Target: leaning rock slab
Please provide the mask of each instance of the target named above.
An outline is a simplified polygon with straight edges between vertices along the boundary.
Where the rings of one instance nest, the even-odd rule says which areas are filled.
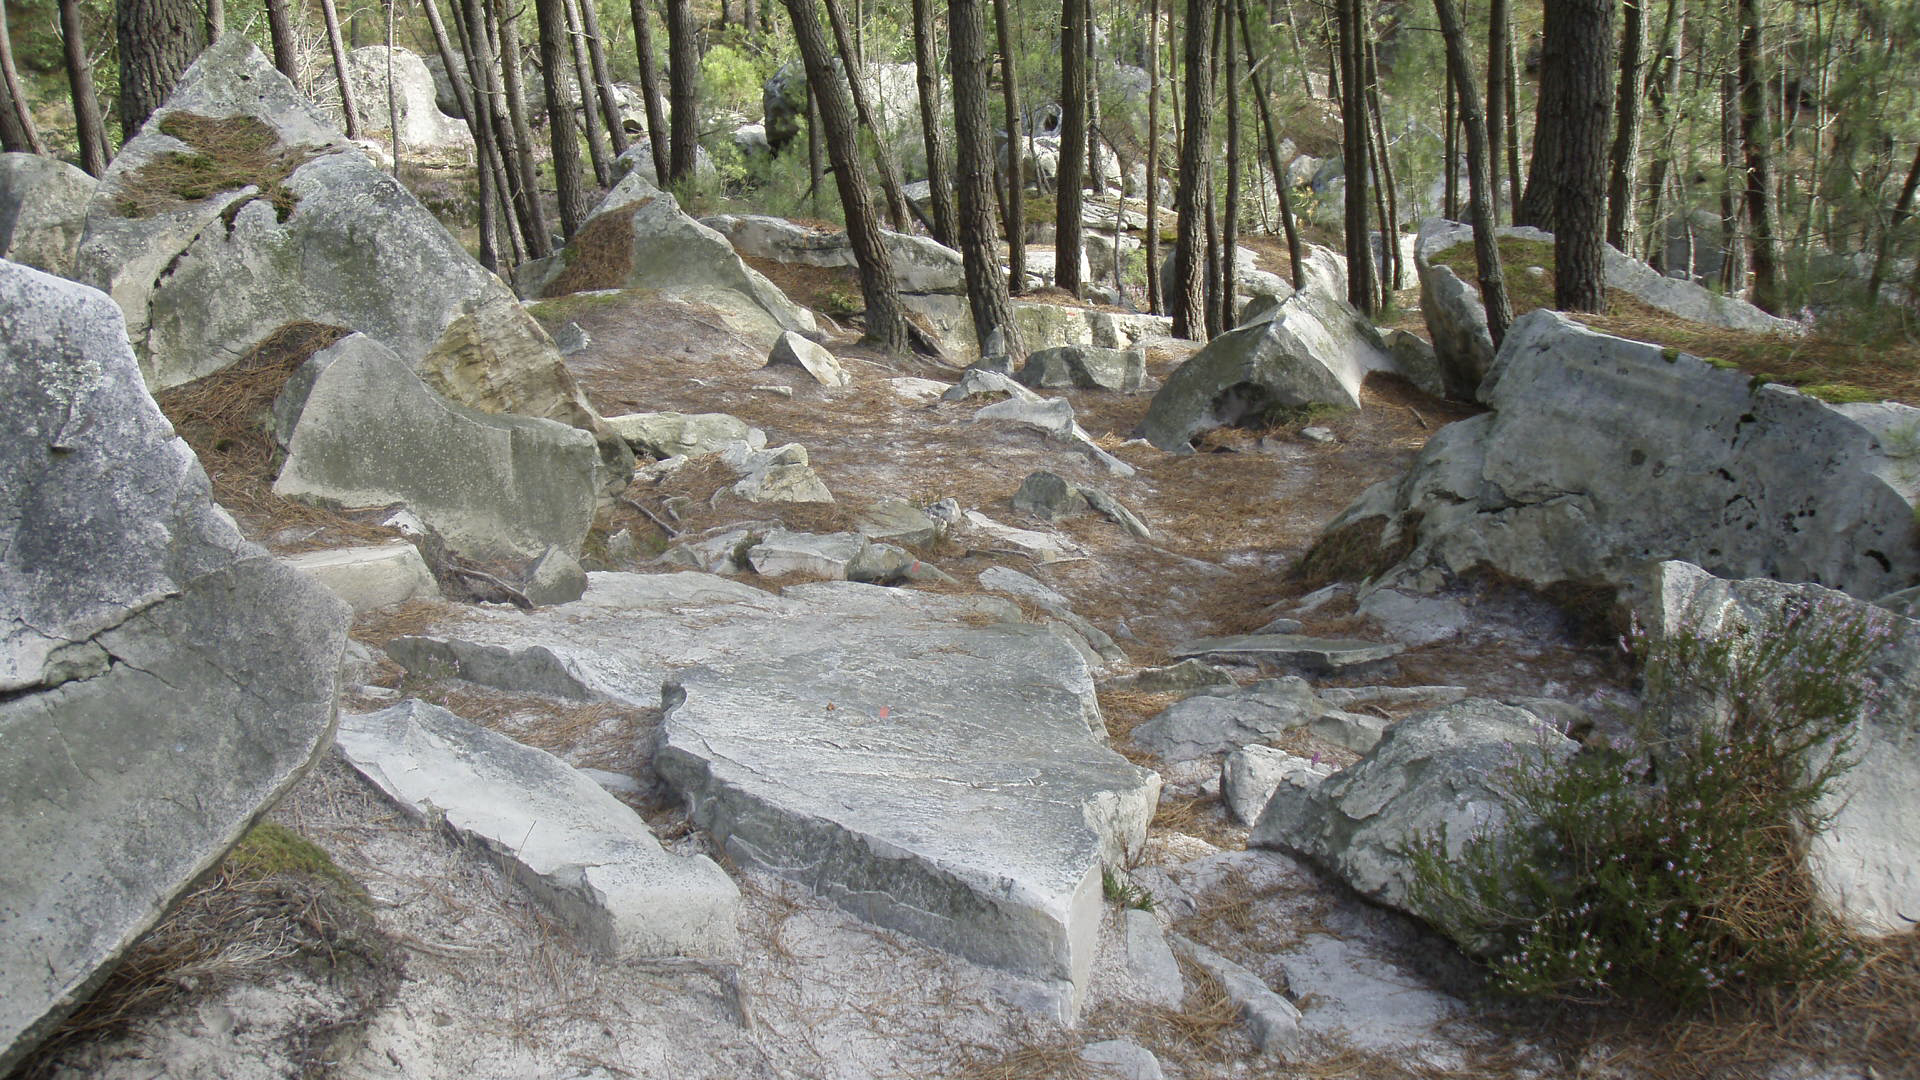
[[[89,992],[113,962],[297,780],[331,736],[348,609],[319,586],[241,538],[229,517],[212,503],[206,476],[144,389],[119,310],[100,292],[0,261],[0,685],[0,934],[0,1071],[9,1070]]]
[[[668,411],[663,412],[629,414],[607,418],[607,425],[636,452],[662,459],[677,456],[695,457],[724,450],[734,443],[744,443],[754,451],[765,446],[765,433],[726,413],[692,414]]]
[[[505,688],[650,705],[666,696],[667,709],[656,766],[733,858],[805,883],[852,913],[986,963],[1060,985],[1075,1008],[1085,984],[1102,913],[1101,870],[1141,850],[1158,780],[1105,747],[1087,664],[1052,631],[1018,621],[1017,609],[997,599],[950,596],[835,582],[789,587],[780,596],[721,578],[691,573],[665,575],[596,574],[582,601],[529,615],[482,614],[424,637],[395,639],[388,653],[413,671],[438,671]]]
[[[1323,639],[1299,634],[1276,633],[1239,635],[1198,639],[1177,646],[1168,654],[1176,659],[1201,656],[1236,657],[1274,662],[1318,674],[1336,673],[1390,659],[1405,650],[1402,645],[1347,639]]]
[[[0,153],[0,257],[59,276],[70,276],[89,201],[96,187],[95,179],[79,169],[55,159],[28,153]]]
[[[273,489],[287,497],[355,508],[403,503],[458,551],[478,558],[539,557],[552,546],[577,555],[592,520],[597,500],[594,439],[587,433],[556,422],[529,417],[487,414],[449,402],[429,388],[400,358],[371,338],[355,334],[312,356],[297,383],[306,390],[305,399],[276,406],[276,414],[295,417],[286,460]]]
[[[314,578],[358,613],[390,607],[415,599],[439,597],[439,589],[418,549],[409,542],[335,549],[290,556],[284,560],[288,565]]]
[[[771,350],[767,362],[768,366],[796,366],[802,368],[815,382],[828,387],[847,386],[852,380],[835,356],[823,347],[793,332],[782,333]]]
[[[738,889],[721,868],[706,856],[681,857],[666,852],[640,816],[588,777],[546,753],[477,726],[439,707],[411,700],[375,714],[343,716],[337,739],[343,757],[399,807],[417,817],[442,822],[453,834],[499,862],[543,904],[594,949],[614,959],[677,955],[731,959],[738,954]]]

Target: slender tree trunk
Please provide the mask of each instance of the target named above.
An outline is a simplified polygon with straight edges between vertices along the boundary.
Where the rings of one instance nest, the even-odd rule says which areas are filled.
[[[1647,74],[1648,100],[1660,145],[1652,155],[1646,188],[1648,198],[1646,219],[1649,223],[1649,234],[1645,239],[1649,264],[1664,274],[1667,270],[1665,254],[1666,238],[1663,203],[1668,173],[1673,152],[1674,127],[1669,116],[1668,104],[1678,98],[1680,69],[1680,42],[1684,37],[1684,31],[1679,29],[1685,18],[1679,0],[1668,0],[1660,44],[1656,54],[1658,67]]]
[[[1520,137],[1517,63],[1514,46],[1509,36],[1505,67],[1504,121],[1498,117],[1489,117],[1489,124],[1503,124],[1505,131],[1504,145],[1507,175],[1507,200],[1515,209],[1515,223],[1518,224],[1517,209],[1522,191],[1522,175],[1520,161]],[[1493,166],[1497,172],[1500,164],[1494,160]]]
[[[1736,77],[1729,72],[1721,77],[1720,100],[1720,147],[1723,180],[1720,193],[1723,251],[1721,289],[1729,294],[1744,291],[1747,258],[1744,237],[1740,229],[1743,206],[1741,195],[1743,181],[1740,177],[1739,123],[1737,104],[1739,88]]]
[[[1007,161],[1004,223],[1008,248],[1008,288],[1015,295],[1026,292],[1025,223],[1025,149],[1023,145],[1016,54],[1011,45],[1012,23],[1011,0],[993,0],[997,43],[1001,66],[1003,103],[1006,119]],[[954,15],[949,11],[950,23]],[[950,53],[950,64],[955,63]]]
[[[1170,300],[1174,336],[1203,339],[1207,323],[1203,234],[1207,201],[1205,180],[1211,147],[1212,89],[1208,75],[1211,31],[1215,0],[1187,0],[1184,55],[1185,116],[1176,204],[1178,235]]]
[[[1535,226],[1556,232],[1558,206],[1553,203],[1565,168],[1562,161],[1569,133],[1561,128],[1570,108],[1568,84],[1570,69],[1580,61],[1565,54],[1568,48],[1564,24],[1569,15],[1568,6],[1589,0],[1546,0],[1544,7],[1544,35],[1532,149],[1524,191],[1519,195],[1514,214],[1514,224]]]
[[[663,187],[667,184],[670,170],[670,147],[671,137],[660,91],[659,78],[651,28],[645,0],[630,0],[630,12],[634,28],[639,77],[646,110],[650,149],[656,172],[656,182]]]
[[[299,83],[298,54],[295,40],[293,19],[288,12],[288,0],[264,0],[275,66],[278,70],[298,87]]]
[[[477,168],[489,178],[491,195],[498,201],[501,217],[499,232],[506,237],[507,255],[516,262],[533,249],[524,217],[516,221],[515,213],[522,196],[511,175],[512,134],[505,120],[499,116],[500,100],[488,25],[488,11],[482,0],[452,0],[465,35],[469,82],[473,92],[474,118],[485,132],[485,139],[476,138]],[[482,213],[489,216],[494,211],[483,201]]]
[[[497,66],[491,48],[483,50],[488,97],[492,103],[488,116],[497,134],[497,144],[512,176],[502,181],[503,192],[511,191],[515,210],[529,255],[538,259],[553,254],[552,235],[540,193],[540,180],[534,156],[535,142],[530,121],[524,78],[523,48],[517,19],[504,10],[511,0],[492,0],[493,25],[498,26],[499,53]]]
[[[852,104],[859,123],[871,133],[874,145],[874,153],[889,221],[896,233],[909,230],[909,215],[891,145],[876,116],[864,87],[864,71],[836,0],[824,0],[852,98]]]
[[[1146,148],[1146,210],[1147,218],[1145,246],[1148,309],[1156,315],[1162,311],[1162,286],[1159,263],[1160,245],[1159,221],[1160,155],[1160,32],[1161,18],[1159,0],[1148,0],[1149,29],[1148,48],[1149,91]]]
[[[568,53],[572,63],[572,69],[580,95],[581,119],[595,180],[601,189],[610,188],[614,182],[611,157],[604,128],[604,117],[599,109],[589,55],[585,43],[580,0],[564,0],[564,13],[566,20]]]
[[[395,75],[395,0],[382,0],[386,13],[386,52],[387,102],[388,106],[392,155],[392,173],[396,179],[401,175],[403,154],[400,113]]]
[[[341,26],[335,0],[320,0],[323,17],[326,26],[330,51],[336,78],[339,88],[345,133],[349,139],[361,138],[360,120],[348,72],[347,49],[341,34]]]
[[[988,110],[988,55],[981,0],[950,0],[948,10],[950,45],[949,60],[954,86],[958,229],[970,308],[976,333],[983,351],[997,340],[1004,354],[1015,358],[1022,355],[1005,279],[1000,275],[994,240],[992,178],[995,172],[993,139]],[[1020,149],[1016,143],[1008,149],[1016,159]]]
[[[1457,159],[1458,153],[1455,90],[1452,80],[1447,80],[1444,87],[1443,103],[1443,216],[1449,220],[1458,220]]]
[[[1645,87],[1643,55],[1645,36],[1645,0],[1623,0],[1625,13],[1621,34],[1615,129],[1611,153],[1608,195],[1607,241],[1619,251],[1630,254],[1633,250],[1636,229],[1635,200],[1641,126],[1641,101]]]
[[[491,167],[495,144],[489,113],[481,51],[474,43],[485,41],[485,17],[479,0],[449,0],[465,52],[465,83],[458,76],[458,67],[449,64],[448,74],[474,140],[478,194],[477,226],[479,245],[479,261],[491,272],[501,270],[494,217],[496,200],[504,206],[506,198]],[[441,26],[441,37],[447,36],[433,0],[427,0],[426,6],[430,23]],[[446,41],[443,59],[453,54],[453,42]],[[503,218],[510,218],[510,213],[502,213]]]
[[[115,7],[117,44],[120,61],[120,85],[119,106],[123,140],[132,138],[172,92],[178,80],[205,46],[203,13],[194,0],[117,0]],[[0,84],[4,84],[24,117],[25,101],[19,97],[18,83],[0,72]],[[29,126],[29,148],[41,152]]]
[[[697,153],[699,56],[696,24],[690,0],[666,0],[669,46],[669,72],[671,115],[671,139],[668,180],[672,184],[684,184],[693,180]]]
[[[820,191],[825,174],[823,126],[818,105],[810,85],[807,91],[809,184],[808,195],[815,217],[819,216]]]
[[[1242,32],[1242,40],[1270,167],[1274,178],[1283,230],[1288,247],[1290,275],[1295,289],[1303,288],[1305,284],[1301,244],[1291,206],[1288,181],[1279,149],[1278,135],[1271,114],[1270,105],[1255,56],[1246,13],[1246,0],[1235,0]]]
[[[1550,52],[1558,35],[1559,77],[1565,88],[1557,129],[1562,146],[1554,185],[1556,305],[1560,310],[1602,313],[1606,311],[1604,268],[1607,154],[1612,98],[1613,49],[1612,0],[1549,0],[1547,31]],[[1543,72],[1543,81],[1555,73]]]
[[[1875,260],[1870,274],[1866,296],[1868,304],[1877,304],[1894,236],[1911,215],[1917,187],[1920,187],[1920,148],[1917,148],[1894,209],[1880,237]]]
[[[1460,104],[1467,145],[1470,213],[1473,227],[1477,275],[1493,345],[1498,349],[1514,317],[1506,289],[1490,190],[1498,183],[1486,119],[1479,111],[1479,101],[1464,31],[1452,0],[1435,0],[1436,11],[1447,49],[1449,71]],[[1474,387],[1449,387],[1458,396],[1471,397]]]
[[[1753,279],[1751,302],[1769,314],[1778,314],[1785,304],[1779,274],[1771,191],[1770,137],[1766,79],[1762,70],[1765,48],[1763,23],[1757,0],[1738,0],[1743,30],[1738,49],[1740,89],[1740,132],[1744,150],[1745,172],[1745,199],[1751,237],[1750,254]]]
[[[1488,23],[1486,123],[1491,205],[1496,222],[1500,215],[1502,203],[1501,178],[1503,140],[1510,103],[1508,99],[1511,21],[1509,0],[1489,0]]]
[[[819,111],[847,224],[847,231],[858,268],[866,310],[866,340],[884,352],[898,355],[908,350],[907,324],[891,262],[873,209],[857,146],[856,110],[833,64],[833,55],[815,9],[815,0],[784,0]],[[851,67],[851,56],[842,56],[843,64]]]
[[[0,149],[10,152],[45,154],[46,150],[31,117],[31,112],[19,79],[12,54],[11,38],[3,3],[0,3]]]
[[[1242,82],[1235,50],[1236,26],[1230,10],[1223,6],[1221,10],[1223,26],[1221,63],[1224,69],[1226,92],[1226,141],[1227,175],[1222,224],[1223,265],[1222,270],[1221,322],[1222,328],[1231,329],[1237,322],[1239,224],[1242,213],[1242,141],[1240,106]]]
[[[104,128],[102,111],[95,91],[80,18],[78,0],[60,0],[59,12],[65,62],[76,123],[76,139],[84,170],[96,177],[102,176],[110,160]],[[0,37],[5,35],[4,19],[0,16]]]
[[[1060,133],[1061,146],[1057,174],[1054,285],[1077,297],[1085,286],[1081,276],[1084,177],[1087,164],[1087,0],[1062,0],[1060,23],[1061,86],[1060,99],[1062,114]]]
[[[207,0],[206,11],[206,23],[207,39],[210,44],[216,42],[225,34],[226,24],[225,5],[224,0]]]
[[[956,245],[955,208],[949,179],[936,50],[932,0],[912,0],[916,79],[933,223],[932,233],[936,241],[949,247]]]
[[[1368,227],[1368,197],[1369,141],[1362,55],[1363,17],[1359,0],[1338,0],[1339,79],[1341,90],[1345,184],[1345,246],[1348,263],[1348,300],[1363,313],[1370,314],[1376,309],[1375,263]]]
[[[567,23],[563,0],[535,0],[539,32],[543,85],[552,149],[552,160],[563,235],[570,241],[584,220],[588,209],[578,141],[571,108],[566,96],[562,74],[567,63]]]
[[[617,157],[627,150],[629,144],[624,127],[624,121],[614,87],[601,30],[596,0],[579,0],[583,34],[589,57],[599,101],[604,117],[604,123],[613,155]]]
[[[1397,188],[1390,155],[1379,88],[1377,47],[1370,29],[1365,38],[1366,84],[1369,115],[1376,147],[1374,158],[1378,174],[1376,178],[1379,189],[1376,199],[1381,215],[1383,270],[1384,277],[1382,285],[1383,300],[1389,298],[1386,282],[1391,282],[1391,288],[1397,290],[1403,287],[1404,276],[1399,239]]]

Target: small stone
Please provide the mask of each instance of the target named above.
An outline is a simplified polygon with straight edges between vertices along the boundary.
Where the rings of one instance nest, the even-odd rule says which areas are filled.
[[[1309,440],[1325,444],[1332,443],[1337,440],[1332,431],[1325,427],[1315,426],[1300,429],[1301,436]]]
[[[790,330],[782,333],[769,354],[767,365],[796,365],[802,368],[822,386],[841,387],[849,384],[852,380],[836,358],[822,346]]]
[[[1076,487],[1056,474],[1042,470],[1028,474],[1011,500],[1013,507],[1049,521],[1057,521],[1084,513],[1090,504]]]

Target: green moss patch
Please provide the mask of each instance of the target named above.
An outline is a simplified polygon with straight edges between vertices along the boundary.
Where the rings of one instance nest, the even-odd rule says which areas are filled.
[[[285,222],[292,213],[299,196],[284,184],[295,170],[318,155],[312,148],[285,146],[267,123],[249,115],[213,118],[186,112],[173,112],[161,120],[158,130],[186,144],[190,150],[164,153],[133,172],[125,181],[117,208],[123,217],[140,218],[184,206],[227,192],[253,185],[275,207],[278,220]]]

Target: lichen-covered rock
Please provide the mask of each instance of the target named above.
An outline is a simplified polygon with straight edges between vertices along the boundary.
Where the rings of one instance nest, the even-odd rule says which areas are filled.
[[[46,156],[26,153],[0,153],[0,257],[59,276],[72,276],[75,253],[84,223],[87,205],[96,186],[95,179],[76,167]]]
[[[1477,568],[1487,568],[1540,589],[1563,582],[1632,589],[1649,561],[1686,558],[1719,575],[1816,582],[1870,599],[1920,582],[1920,549],[1914,537],[1916,494],[1920,494],[1920,410],[1897,404],[1831,404],[1783,386],[1766,385],[1683,354],[1598,333],[1554,312],[1536,311],[1516,321],[1481,392],[1492,410],[1436,432],[1404,477],[1371,487],[1327,528],[1359,550],[1373,547],[1357,534],[1372,531],[1381,565],[1375,583],[1425,593]]]
[[[395,352],[440,394],[476,409],[544,417],[593,431],[616,475],[632,457],[594,413],[548,337],[500,280],[480,266],[412,195],[339,134],[241,34],[209,47],[182,78],[173,96],[121,150],[90,203],[74,276],[111,293],[126,315],[129,335],[151,389],[174,386],[224,369],[289,323],[314,323],[364,333]],[[210,171],[217,181],[194,179]]]
[[[206,475],[147,394],[114,303],[91,289],[0,260],[0,821],[0,1068],[8,1071],[83,997],[124,950],[296,780],[330,739],[348,609],[322,587],[248,542],[211,500]]]

